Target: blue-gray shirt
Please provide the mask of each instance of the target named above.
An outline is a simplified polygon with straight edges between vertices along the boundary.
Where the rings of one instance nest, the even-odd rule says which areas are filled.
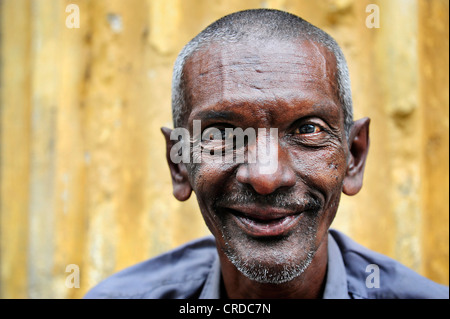
[[[125,269],[113,275],[100,283],[86,294],[84,298],[108,298],[193,299],[217,299],[223,297],[222,275],[214,238],[211,236],[193,241],[164,254]],[[420,275],[396,261],[390,258],[367,249],[336,230],[330,230],[328,237],[328,264],[323,299],[349,299],[400,298],[404,299],[419,298],[430,298],[449,299],[449,288],[434,282]]]

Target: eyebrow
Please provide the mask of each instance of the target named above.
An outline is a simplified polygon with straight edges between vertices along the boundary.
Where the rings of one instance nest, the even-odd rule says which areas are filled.
[[[242,118],[243,117],[234,112],[230,111],[223,111],[207,110],[203,110],[205,111],[201,111],[194,117],[204,120],[238,120]]]

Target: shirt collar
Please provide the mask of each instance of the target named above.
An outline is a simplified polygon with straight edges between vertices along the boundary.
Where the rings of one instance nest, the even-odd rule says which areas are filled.
[[[341,252],[335,240],[330,233],[328,235],[328,257],[327,274],[325,288],[324,290],[323,299],[349,299],[347,279],[346,271]]]
[[[347,284],[347,279],[345,267],[340,250],[336,242],[332,236],[328,233],[328,260],[326,282],[323,297],[323,299],[349,299]],[[216,253],[216,257],[213,262],[212,266],[202,290],[198,299],[220,299],[221,275],[220,259]]]
[[[206,281],[200,294],[199,299],[220,299],[221,276],[221,272],[220,261],[217,253],[213,262],[211,269],[207,277]]]

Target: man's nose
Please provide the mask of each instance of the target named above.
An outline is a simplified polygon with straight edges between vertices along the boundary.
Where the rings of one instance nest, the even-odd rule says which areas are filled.
[[[278,148],[276,152],[273,152],[267,156],[273,156],[277,158],[270,158],[270,162],[277,161],[277,168],[272,172],[268,173],[265,170],[267,163],[262,163],[258,157],[255,163],[245,163],[240,165],[237,170],[236,177],[239,183],[251,185],[256,192],[262,195],[267,195],[282,187],[291,187],[295,185],[296,181],[296,177],[294,172],[291,167],[291,162],[287,154]]]

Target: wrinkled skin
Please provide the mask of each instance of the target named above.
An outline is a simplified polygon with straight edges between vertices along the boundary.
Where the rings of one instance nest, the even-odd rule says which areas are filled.
[[[310,41],[275,41],[239,43],[229,45],[211,44],[188,59],[184,68],[188,102],[191,108],[185,127],[192,131],[193,120],[201,120],[202,130],[212,127],[222,130],[229,128],[278,128],[277,152],[272,154],[279,165],[273,174],[263,174],[260,169],[261,163],[215,163],[208,161],[196,164],[174,164],[168,159],[171,171],[175,198],[185,200],[195,191],[203,218],[215,238],[220,258],[226,293],[232,298],[320,298],[323,291],[327,260],[327,232],[335,216],[342,192],[348,195],[355,195],[362,186],[364,166],[367,153],[369,120],[365,118],[355,122],[347,139],[344,128],[344,115],[338,99],[335,77],[335,58],[326,49]],[[168,152],[173,145],[169,129],[163,128]],[[279,227],[272,226],[282,220],[288,220]]]

